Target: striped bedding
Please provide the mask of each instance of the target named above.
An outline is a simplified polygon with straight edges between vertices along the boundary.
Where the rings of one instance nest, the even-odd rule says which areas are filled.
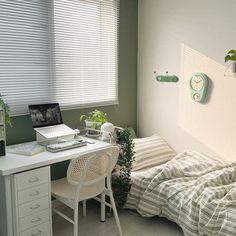
[[[132,173],[132,184],[125,208],[136,209],[142,215],[148,217],[157,215],[166,217],[180,225],[183,230],[185,236],[208,235],[227,235],[231,236],[236,235],[236,163],[227,163],[197,152],[185,152],[178,155],[165,164],[150,169],[145,171],[135,172]]]

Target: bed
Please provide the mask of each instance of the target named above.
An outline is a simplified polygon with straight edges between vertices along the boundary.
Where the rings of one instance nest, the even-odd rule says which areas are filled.
[[[222,160],[214,158],[205,154],[197,152],[184,152],[174,156],[170,160],[163,164],[133,171],[131,175],[132,181],[131,189],[127,199],[126,208],[135,209],[143,216],[149,217],[156,216],[166,217],[170,220],[175,222],[182,228],[184,235],[189,236],[204,235],[227,235],[231,236],[236,235],[236,163],[228,163]]]

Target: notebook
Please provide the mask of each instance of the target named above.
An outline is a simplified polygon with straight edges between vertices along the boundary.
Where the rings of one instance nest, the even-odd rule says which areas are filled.
[[[38,144],[34,142],[29,142],[31,143],[25,143],[19,144],[8,146],[7,147],[7,152],[10,153],[19,154],[29,156],[31,156],[39,153],[45,151],[45,148],[43,146],[39,145]]]
[[[69,135],[75,135],[76,133],[75,131],[64,124],[63,123],[62,117],[59,105],[58,103],[52,103],[48,104],[29,105],[29,110],[34,130],[40,134],[41,135],[48,139],[53,138],[61,137]]]

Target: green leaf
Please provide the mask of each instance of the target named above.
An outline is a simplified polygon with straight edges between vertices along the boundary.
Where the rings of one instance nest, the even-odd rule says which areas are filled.
[[[87,116],[85,115],[81,115],[80,118],[80,122],[81,122],[87,118]]]
[[[225,57],[225,62],[232,61],[236,61],[236,50],[230,50]]]
[[[231,61],[236,61],[236,54],[235,54],[231,56]]]
[[[226,54],[236,54],[236,50],[231,50]]]
[[[228,54],[225,58],[225,62],[229,62],[227,61],[231,60],[231,58]]]

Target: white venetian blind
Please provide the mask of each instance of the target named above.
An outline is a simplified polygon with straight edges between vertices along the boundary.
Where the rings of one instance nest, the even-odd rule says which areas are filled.
[[[76,0],[72,1],[54,1],[54,22],[56,79],[55,83],[56,89],[55,99],[60,102],[62,107],[76,107],[78,103],[84,106],[95,104],[111,104],[117,101],[118,56],[117,54],[118,42],[117,38],[118,24],[118,2],[110,0]]]
[[[26,113],[28,104],[48,102],[50,99],[50,81],[49,42],[50,44],[48,25],[49,20],[48,11],[48,6],[45,1],[26,1],[6,0],[4,1],[0,1],[0,93],[6,95],[5,100],[9,103],[12,114],[22,114]]]
[[[6,95],[5,99],[9,104],[13,115],[26,114],[28,105],[32,104],[50,102],[59,102],[63,109],[70,109],[82,107],[114,104],[118,102],[118,34],[119,0],[65,0],[43,1],[38,0],[30,1],[25,0],[17,1],[5,0],[7,1],[0,1],[0,93]]]

